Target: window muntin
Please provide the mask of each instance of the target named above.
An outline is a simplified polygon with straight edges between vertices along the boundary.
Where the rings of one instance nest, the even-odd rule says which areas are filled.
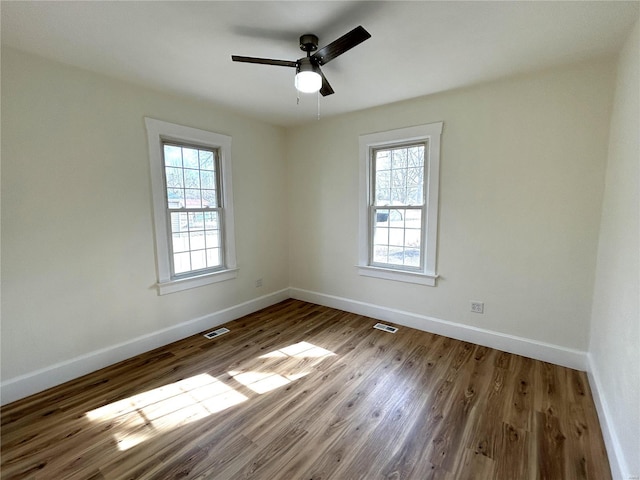
[[[163,142],[163,152],[167,215],[169,219],[169,228],[171,268],[172,278],[191,273],[222,269],[224,265],[222,223],[220,219],[223,213],[220,195],[219,170],[219,150],[170,142]]]
[[[426,202],[424,185],[425,171],[425,159],[426,141],[413,144],[371,149],[372,178],[371,182],[370,235],[371,240],[370,264],[374,266],[420,271],[424,267],[423,234]]]

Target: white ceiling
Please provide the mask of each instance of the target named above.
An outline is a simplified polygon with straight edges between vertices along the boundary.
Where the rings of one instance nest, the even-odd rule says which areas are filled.
[[[272,2],[216,1],[65,2],[3,1],[0,5],[2,44],[106,75],[220,105],[281,125],[295,125],[316,119],[317,95],[303,95],[298,106],[293,81],[295,70],[291,68],[231,62],[231,54],[293,60],[305,55],[298,48],[298,37],[305,32],[319,35],[321,47],[361,24],[373,37],[323,67],[323,71],[337,93],[320,99],[321,116],[325,117],[469,85],[493,79],[616,53],[638,17],[640,2],[597,1],[543,2],[390,1],[368,2],[320,1]]]

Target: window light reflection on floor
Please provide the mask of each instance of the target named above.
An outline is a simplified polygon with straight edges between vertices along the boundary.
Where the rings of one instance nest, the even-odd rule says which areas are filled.
[[[257,358],[280,357],[312,358],[321,358],[335,355],[334,353],[321,347],[303,341],[283,348],[278,350],[275,350]]]
[[[246,401],[250,399],[223,381],[208,374],[202,373],[189,378],[132,396],[95,409],[86,413],[86,417],[93,422],[109,422],[119,449],[123,451],[133,447],[161,433],[209,416]],[[262,355],[258,359],[267,360],[267,367],[271,358],[280,363],[272,366],[274,370],[252,370],[250,361],[246,370],[241,368],[227,372],[233,379],[257,394],[263,394],[290,383],[309,374],[312,366],[335,353],[307,342],[300,342]],[[296,359],[301,361],[311,359],[311,363],[300,364]]]
[[[163,431],[187,424],[248,400],[246,396],[238,392],[221,381],[207,374],[201,374],[115,402],[86,413],[89,419],[95,421],[107,420],[113,422],[114,434],[120,450],[126,450]]]
[[[230,371],[229,373],[235,380],[249,388],[258,394],[262,394],[278,388],[291,382],[292,381],[283,376],[273,372],[266,372],[250,371],[246,372],[234,371]]]
[[[305,376],[312,372],[309,370],[281,372],[270,371],[266,372],[249,370],[249,371],[234,370],[228,372],[235,380],[259,394],[262,394],[280,387]],[[257,358],[260,359],[269,359],[273,358],[282,359],[290,358],[295,359],[306,359],[310,358],[320,360],[326,357],[336,355],[330,351],[307,342],[300,342],[277,350],[272,351]],[[306,365],[307,368],[311,365]]]

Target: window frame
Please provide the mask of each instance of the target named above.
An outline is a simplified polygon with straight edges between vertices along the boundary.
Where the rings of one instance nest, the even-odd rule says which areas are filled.
[[[359,136],[360,178],[359,232],[359,256],[357,268],[359,275],[431,286],[435,286],[438,275],[436,271],[440,153],[440,147],[443,122],[437,122]],[[373,215],[375,204],[374,161],[372,155],[375,150],[425,142],[424,187],[425,204],[423,208],[422,230],[421,235],[422,267],[409,269],[404,266],[395,267],[373,263]]]
[[[145,117],[145,122],[148,138],[156,254],[157,278],[156,286],[160,295],[172,293],[236,278],[238,272],[235,247],[235,224],[234,220],[231,166],[231,136],[216,133]],[[223,266],[212,270],[200,270],[172,275],[171,243],[170,234],[171,230],[168,211],[163,152],[165,142],[188,147],[199,147],[218,151],[218,181],[220,185],[220,197],[222,213],[221,218]]]

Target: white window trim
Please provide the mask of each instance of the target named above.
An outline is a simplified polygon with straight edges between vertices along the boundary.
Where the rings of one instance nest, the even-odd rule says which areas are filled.
[[[431,286],[435,286],[437,277],[436,268],[439,184],[440,150],[440,140],[444,122],[438,122],[382,132],[363,135],[359,136],[360,175],[359,230],[359,256],[357,268],[360,275],[378,278]],[[371,171],[372,163],[370,159],[372,149],[403,143],[424,141],[428,141],[425,153],[425,166],[427,174],[426,195],[427,205],[426,212],[427,216],[422,240],[426,246],[424,253],[425,257],[423,270],[419,272],[412,272],[370,265],[370,230],[369,199],[371,184]]]
[[[155,236],[158,279],[157,283],[158,293],[162,295],[236,278],[238,269],[236,260],[231,165],[231,137],[226,135],[206,131],[145,117],[145,123],[148,137]],[[193,144],[219,149],[222,174],[222,199],[224,211],[224,245],[225,269],[198,274],[189,277],[171,278],[169,252],[165,190],[163,171],[162,146],[163,140],[168,140]]]

